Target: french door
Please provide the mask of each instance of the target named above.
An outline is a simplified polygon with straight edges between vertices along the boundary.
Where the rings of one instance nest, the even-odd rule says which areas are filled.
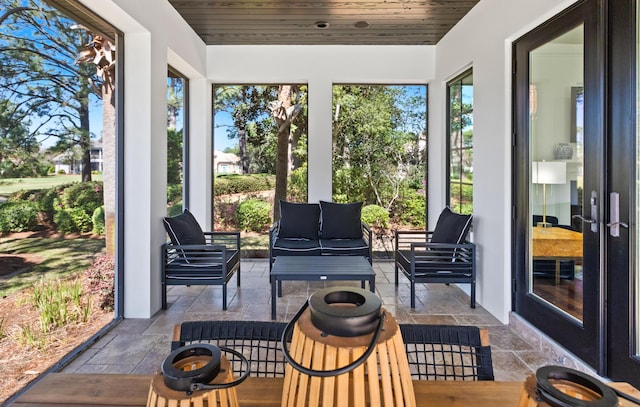
[[[514,42],[514,186],[514,311],[603,375],[640,385],[638,317],[638,269],[636,243],[637,187],[640,157],[637,153],[636,92],[636,0],[582,0]]]

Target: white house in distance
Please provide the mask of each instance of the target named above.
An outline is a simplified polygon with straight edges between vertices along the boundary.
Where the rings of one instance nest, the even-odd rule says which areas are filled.
[[[232,153],[226,153],[215,149],[214,154],[214,174],[242,174],[242,169],[240,163],[240,157]]]
[[[82,166],[81,153],[75,148],[66,152],[56,155],[52,160],[55,167],[55,173],[74,174],[78,174],[82,172]],[[91,167],[91,171],[99,172],[103,172],[103,153],[102,144],[97,142],[92,142],[90,151]]]

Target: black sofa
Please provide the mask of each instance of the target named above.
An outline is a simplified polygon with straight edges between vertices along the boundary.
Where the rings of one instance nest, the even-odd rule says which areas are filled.
[[[361,221],[361,214],[362,202],[350,203],[338,203],[322,201],[318,203],[296,203],[280,201],[280,220],[271,225],[269,233],[269,246],[270,270],[277,256],[305,256],[338,255],[365,256],[371,264],[372,260],[372,232],[368,225]]]

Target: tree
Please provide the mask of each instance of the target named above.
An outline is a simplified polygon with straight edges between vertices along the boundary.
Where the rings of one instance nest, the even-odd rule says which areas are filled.
[[[333,196],[335,201],[351,201],[360,200],[370,204],[376,204],[390,210],[399,198],[402,188],[409,182],[408,178],[411,168],[424,162],[424,146],[420,149],[419,139],[423,134],[426,122],[423,109],[421,127],[419,119],[413,126],[406,122],[414,114],[420,117],[419,109],[409,115],[406,103],[409,99],[404,87],[374,86],[334,86],[333,145]],[[412,106],[419,106],[419,98],[412,102]],[[426,106],[423,99],[422,106]]]
[[[34,1],[29,1],[27,7],[17,0],[2,0],[4,11],[0,36],[0,98],[11,101],[28,117],[38,117],[37,123],[29,129],[28,137],[55,137],[59,151],[77,145],[83,150],[82,180],[91,181],[90,149],[91,137],[89,125],[89,107],[92,95],[103,96],[99,90],[101,78],[97,76],[95,67],[86,63],[76,63],[76,58],[90,40],[87,29],[78,29],[74,22],[61,15],[57,10],[39,5]]]
[[[76,63],[91,63],[95,68],[96,74],[100,79],[98,91],[102,100],[102,117],[103,121],[102,132],[102,143],[104,164],[103,169],[103,189],[105,212],[105,228],[106,252],[110,255],[115,255],[115,225],[116,197],[116,115],[115,100],[116,78],[116,47],[111,41],[100,35],[90,34],[92,39],[84,45],[84,49],[76,56]]]
[[[39,153],[39,144],[35,137],[29,135],[28,128],[30,123],[27,119],[21,120],[16,120],[16,118],[23,118],[24,114],[10,101],[6,100],[0,100],[0,178],[30,176],[35,176],[39,175],[41,170],[39,161],[33,159]]]
[[[269,102],[269,109],[277,127],[277,145],[276,168],[276,182],[274,198],[274,221],[280,218],[279,207],[279,200],[286,200],[287,194],[287,183],[289,174],[289,170],[292,166],[291,140],[291,130],[292,124],[302,109],[302,105],[294,103],[300,98],[298,96],[299,90],[297,86],[287,85],[281,85],[278,87],[277,100]]]

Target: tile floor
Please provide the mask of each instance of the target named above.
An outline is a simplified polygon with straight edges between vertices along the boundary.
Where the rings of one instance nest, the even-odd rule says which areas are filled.
[[[165,311],[161,311],[149,319],[125,319],[103,337],[64,368],[63,372],[92,373],[129,373],[152,374],[157,372],[163,359],[169,354],[173,326],[187,320],[270,320],[270,293],[267,260],[243,260],[241,264],[241,287],[237,289],[235,277],[231,280],[228,289],[228,311],[222,311],[222,299],[221,288],[217,286],[171,286],[168,292],[169,308]],[[495,376],[495,380],[522,381],[539,367],[546,364],[571,364],[567,357],[560,354],[530,328],[517,319],[505,326],[478,304],[476,309],[469,308],[469,298],[459,287],[440,284],[419,284],[416,288],[416,308],[412,311],[409,306],[410,294],[408,280],[402,276],[398,288],[394,283],[394,264],[390,261],[376,261],[373,266],[376,273],[376,292],[382,299],[384,307],[393,314],[400,323],[475,325],[489,329]],[[283,297],[277,300],[277,321],[288,321],[313,291],[333,283],[315,282],[283,282]]]

